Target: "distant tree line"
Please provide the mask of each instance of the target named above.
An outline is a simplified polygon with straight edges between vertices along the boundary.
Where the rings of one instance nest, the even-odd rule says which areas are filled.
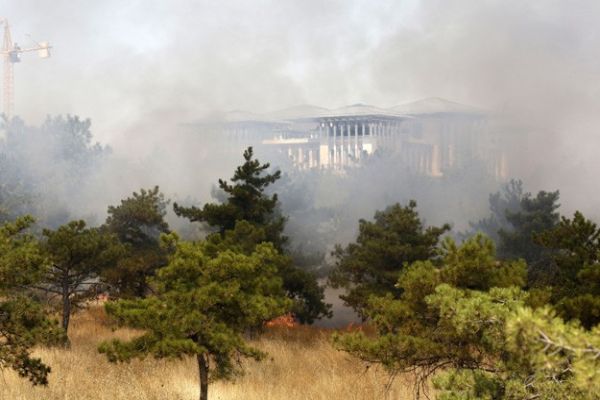
[[[39,221],[45,226],[54,228],[69,221],[73,208],[87,199],[81,195],[86,192],[85,188],[92,183],[92,179],[101,168],[111,152],[110,148],[93,141],[90,120],[68,115],[49,117],[38,127],[26,125],[22,120],[16,117],[9,121],[0,122],[0,208],[0,221],[9,221],[20,215],[29,214],[36,215]]]

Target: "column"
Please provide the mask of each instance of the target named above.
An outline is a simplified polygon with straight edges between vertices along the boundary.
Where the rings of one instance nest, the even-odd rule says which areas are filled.
[[[352,139],[351,141],[352,128],[352,124],[348,122],[347,126],[347,130],[346,147],[346,156],[345,163],[349,165],[350,160],[351,150],[351,145]]]
[[[343,123],[340,124],[340,129],[341,139],[339,149],[340,152],[339,157],[339,163],[340,167],[344,165],[345,145],[344,131],[344,127],[345,127]]]
[[[363,157],[362,156],[362,152],[364,148],[365,140],[366,128],[367,128],[365,123],[364,122],[360,125],[362,125],[362,131],[361,140],[359,148],[359,158]]]
[[[431,172],[433,176],[441,176],[442,174],[441,168],[442,162],[441,153],[440,148],[438,144],[434,144],[432,148],[432,157]]]
[[[354,150],[354,155],[355,161],[357,161],[359,157],[359,143],[358,139],[359,127],[358,123],[356,123],[354,132],[355,134],[355,138],[354,143],[355,141]]]
[[[329,153],[331,144],[329,139],[330,137],[330,125],[327,120],[324,124],[326,139],[321,141],[319,151],[319,159],[318,163],[320,167],[326,167],[330,164],[330,160]]]
[[[336,168],[338,160],[337,151],[337,125],[334,121],[333,126],[333,168]]]

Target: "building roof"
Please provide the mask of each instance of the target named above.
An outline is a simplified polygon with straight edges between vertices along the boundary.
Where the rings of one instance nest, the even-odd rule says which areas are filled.
[[[315,121],[332,118],[354,118],[367,117],[393,119],[400,118],[404,119],[419,115],[450,114],[458,114],[481,115],[487,113],[483,109],[447,100],[437,97],[431,97],[408,103],[403,104],[388,108],[383,108],[360,103],[346,106],[335,109],[330,109],[308,104],[302,104],[266,113],[256,113],[240,110],[235,110],[205,118],[203,122],[210,121],[231,124],[286,124],[292,121]]]
[[[407,116],[393,110],[385,109],[370,105],[363,104],[359,104],[361,103],[343,107],[331,111],[325,116],[330,117],[348,117],[371,116],[399,117],[405,117]]]
[[[221,117],[224,122],[275,122],[270,118],[268,116],[256,113],[246,111],[242,110],[234,110],[223,114]]]
[[[415,115],[432,114],[449,113],[472,114],[483,114],[486,112],[479,108],[451,101],[437,97],[431,97],[416,101],[395,106],[388,109],[403,114]]]
[[[308,104],[302,104],[274,111],[266,114],[270,118],[281,120],[289,120],[309,118],[323,115],[331,111],[325,108]]]

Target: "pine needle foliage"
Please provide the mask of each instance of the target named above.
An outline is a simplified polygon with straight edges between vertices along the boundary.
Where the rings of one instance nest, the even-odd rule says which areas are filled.
[[[39,284],[36,287],[60,298],[62,318],[62,327],[67,333],[71,315],[88,300],[96,296],[100,284],[99,277],[104,269],[113,266],[125,253],[125,247],[120,243],[115,235],[98,228],[88,228],[83,220],[74,220],[54,230],[44,229],[43,236],[42,249],[48,261],[48,266]]]
[[[47,385],[50,367],[43,363],[41,359],[31,356],[32,347],[38,344],[58,344],[64,341],[63,331],[58,326],[56,322],[50,318],[42,305],[30,297],[25,296],[23,288],[38,282],[44,272],[45,263],[37,242],[26,230],[33,224],[33,219],[29,217],[22,217],[13,222],[0,226],[0,369],[11,368],[18,372],[20,376],[29,379],[33,385]]]
[[[276,213],[278,198],[277,194],[267,195],[264,191],[281,177],[280,170],[269,174],[270,163],[262,163],[257,159],[253,159],[254,152],[252,147],[248,147],[243,153],[244,163],[236,168],[230,183],[222,179],[217,180],[219,187],[225,194],[226,201],[219,203],[206,203],[202,208],[194,207],[184,207],[174,204],[174,211],[179,216],[187,218],[193,222],[204,222],[210,226],[218,229],[219,233],[223,234],[228,230],[234,230],[237,221],[243,220],[263,228],[267,235],[267,241],[273,243],[277,249],[281,250],[287,239],[283,234],[285,218]]]
[[[590,329],[600,323],[600,229],[597,224],[587,218],[580,212],[576,212],[572,218],[561,217],[560,223],[552,229],[543,232],[535,236],[536,242],[550,251],[553,276],[548,279],[551,293],[550,300],[561,317],[567,320],[576,319],[586,328]]]
[[[342,287],[346,289],[346,294],[340,296],[346,304],[366,318],[368,314],[365,310],[369,297],[373,295],[383,296],[389,294],[396,299],[403,291],[397,285],[398,279],[406,266],[417,261],[427,260],[435,257],[440,236],[450,229],[449,225],[425,228],[416,209],[417,203],[411,200],[407,206],[396,204],[375,213],[374,221],[359,220],[359,232],[356,242],[343,247],[338,244],[333,254],[336,258],[336,264],[329,277],[330,284],[334,287]]]
[[[509,313],[523,302],[525,296],[519,288],[525,284],[526,267],[523,261],[501,262],[496,261],[494,243],[485,236],[477,235],[459,246],[451,238],[446,238],[442,246],[441,266],[437,266],[431,261],[416,261],[401,271],[397,286],[401,293],[398,299],[389,293],[383,296],[371,295],[364,310],[376,330],[376,337],[371,337],[361,332],[337,335],[333,338],[336,346],[366,361],[381,364],[393,375],[412,371],[417,375],[416,396],[421,393],[429,378],[438,371],[449,368],[475,370],[490,370],[498,358],[502,358],[503,348],[503,321]]]
[[[270,164],[254,159],[253,147],[249,147],[243,153],[244,163],[237,167],[230,182],[219,179],[219,186],[223,194],[222,202],[205,204],[202,208],[194,207],[182,207],[175,203],[174,210],[177,215],[188,218],[191,222],[203,222],[216,229],[216,233],[208,236],[208,241],[215,243],[223,241],[236,246],[246,254],[251,253],[256,245],[266,242],[272,243],[275,249],[282,255],[278,260],[278,273],[283,282],[283,286],[288,296],[294,303],[292,311],[295,317],[302,323],[311,323],[320,318],[331,316],[330,305],[324,302],[324,289],[320,286],[313,274],[294,265],[291,257],[287,256],[285,245],[288,239],[283,233],[286,220],[279,212],[279,203],[277,194],[268,195],[265,190],[282,176],[279,170],[269,174]]]
[[[439,400],[470,400],[479,399],[500,400],[539,399],[596,400],[600,398],[600,326],[587,330],[576,321],[564,322],[550,305],[534,309],[529,306],[529,293],[523,289],[526,283],[526,266],[524,261],[497,261],[492,240],[478,234],[459,246],[447,237],[442,245],[441,263],[436,265],[430,261],[417,261],[403,271],[398,281],[402,294],[397,300],[391,296],[370,296],[366,310],[377,333],[372,337],[360,332],[335,335],[335,345],[367,362],[382,364],[393,375],[410,371],[416,375],[415,398],[427,393],[428,382],[432,381]],[[587,233],[595,232],[595,226],[584,224]],[[563,220],[563,225],[570,226],[573,221]],[[578,217],[578,224],[585,221]]]
[[[126,248],[126,255],[119,260],[113,267],[104,269],[102,278],[111,288],[111,295],[118,297],[143,297],[150,291],[146,280],[154,274],[157,269],[165,265],[167,261],[167,253],[160,246],[160,234],[170,232],[168,224],[165,220],[167,206],[169,202],[160,191],[159,186],[149,189],[143,189],[122,200],[118,206],[109,206],[107,219],[103,227],[110,233],[115,234]]]
[[[534,196],[527,192],[521,199],[519,209],[515,211],[507,210],[505,212],[510,228],[502,229],[498,232],[500,240],[499,247],[499,253],[502,258],[509,259],[515,259],[522,258],[528,263],[530,271],[529,278],[531,285],[540,285],[547,275],[548,259],[549,255],[547,249],[535,242],[535,235],[539,234],[556,226],[560,220],[560,216],[558,212],[559,205],[559,191],[551,192],[541,191]]]
[[[496,321],[499,338],[498,342],[502,347],[501,357],[492,358],[495,362],[492,368],[462,369],[455,368],[445,371],[434,379],[440,400],[501,399],[511,400],[530,399],[593,400],[600,399],[600,331],[598,327],[591,331],[586,330],[575,323],[565,323],[549,306],[535,310],[521,305],[511,310],[504,318]],[[490,304],[483,301],[477,309],[487,308]]]
[[[169,261],[168,265],[158,270],[151,282],[156,294],[145,299],[123,300],[107,303],[106,309],[120,324],[145,331],[140,337],[127,342],[115,340],[101,345],[100,350],[112,362],[126,361],[132,358],[152,355],[157,358],[179,358],[185,356],[193,356],[197,358],[199,368],[200,400],[208,399],[208,380],[233,377],[240,372],[238,360],[243,356],[259,360],[265,355],[247,343],[245,333],[273,317],[284,314],[292,305],[285,295],[276,265],[279,254],[271,243],[258,244],[250,254],[245,254],[232,249],[208,249],[207,242],[192,243],[180,241],[174,233],[163,238],[164,245],[175,250]]]

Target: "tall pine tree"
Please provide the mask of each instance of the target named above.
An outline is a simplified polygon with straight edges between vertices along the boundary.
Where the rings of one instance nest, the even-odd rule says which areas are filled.
[[[238,223],[244,221],[254,229],[254,234],[249,237],[254,238],[253,247],[263,242],[271,242],[279,252],[284,254],[287,238],[283,233],[286,219],[278,211],[278,194],[268,195],[266,189],[281,177],[280,171],[269,173],[270,163],[263,164],[257,159],[253,159],[253,148],[249,147],[243,153],[244,163],[237,167],[230,182],[219,179],[219,187],[224,195],[224,201],[219,203],[208,203],[201,207],[183,207],[175,203],[174,208],[176,215],[187,218],[193,222],[203,222],[217,230],[215,234],[218,239],[241,240],[247,244],[249,238],[238,235],[227,235],[227,233],[235,231]],[[310,323],[318,318],[331,315],[330,306],[323,302],[324,297],[323,288],[318,285],[316,278],[312,274],[293,265],[291,257],[286,257],[278,265],[278,271],[283,281],[283,285],[289,297],[294,300],[294,314],[302,322]]]
[[[258,159],[253,159],[253,148],[250,147],[243,152],[244,163],[236,168],[230,183],[222,179],[218,179],[219,187],[224,193],[226,200],[221,203],[207,203],[202,208],[194,207],[184,207],[174,204],[175,213],[179,216],[187,218],[193,222],[203,222],[212,227],[217,228],[219,233],[223,234],[228,230],[234,230],[237,221],[246,221],[265,230],[266,240],[272,243],[281,251],[287,239],[283,234],[285,218],[277,212],[278,198],[277,193],[270,196],[265,193],[267,188],[281,177],[280,170],[269,174],[270,163],[261,164]]]

